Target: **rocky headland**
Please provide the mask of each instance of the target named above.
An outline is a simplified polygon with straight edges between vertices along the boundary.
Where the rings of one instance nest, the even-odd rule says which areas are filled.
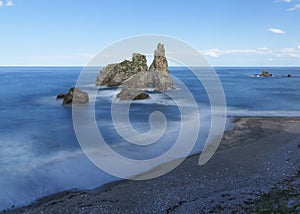
[[[163,44],[159,43],[156,50],[154,52],[154,59],[152,63],[148,69],[146,56],[138,53],[133,53],[131,61],[125,59],[122,63],[110,64],[103,68],[100,72],[95,82],[96,86],[106,85],[107,86],[121,86],[122,88],[121,92],[117,96],[119,99],[124,100],[147,99],[150,96],[146,93],[146,89],[150,88],[159,91],[164,91],[170,88],[174,88],[172,79],[171,79],[168,68],[168,62],[165,53],[165,49]]]

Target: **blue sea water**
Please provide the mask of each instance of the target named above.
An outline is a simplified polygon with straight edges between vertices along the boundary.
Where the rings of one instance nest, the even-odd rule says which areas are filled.
[[[82,68],[78,67],[0,67],[0,190],[0,210],[9,209],[13,206],[20,206],[28,204],[41,197],[66,190],[77,189],[91,189],[117,179],[97,168],[83,153],[75,135],[72,120],[72,108],[68,106],[62,106],[60,101],[55,99],[57,94],[64,92],[75,85]],[[257,68],[219,67],[215,69],[222,83],[226,99],[228,117],[235,116],[300,116],[300,68]],[[169,124],[165,136],[161,138],[162,143],[149,150],[138,147],[132,148],[128,151],[129,146],[122,139],[114,129],[111,119],[110,105],[112,97],[116,94],[117,88],[100,88],[96,101],[96,115],[98,126],[101,130],[106,141],[120,153],[136,159],[143,159],[152,158],[170,149],[178,133],[178,122],[181,118],[179,110],[174,101],[165,95],[154,92],[150,93],[151,99],[146,101],[137,101],[132,104],[130,110],[130,119],[133,127],[141,131],[147,131],[150,127],[148,121],[149,114],[154,111],[159,111],[165,114]],[[207,131],[210,125],[209,104],[209,100],[205,90],[201,84],[190,71],[183,67],[173,67],[169,69],[171,74],[183,81],[192,92],[198,104],[202,122],[203,138],[199,138],[193,152],[200,151],[203,146]],[[270,78],[261,78],[253,77],[253,74],[260,73],[263,69],[268,69],[274,76]],[[94,89],[93,82],[86,86],[85,90]],[[292,77],[288,79],[287,75],[291,73]]]

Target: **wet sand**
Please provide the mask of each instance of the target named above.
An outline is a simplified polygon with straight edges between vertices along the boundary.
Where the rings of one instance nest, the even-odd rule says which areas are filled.
[[[291,179],[300,181],[299,177],[300,167],[300,118],[270,117],[244,117],[234,119],[234,128],[224,134],[221,144],[216,154],[203,166],[198,165],[199,154],[188,158],[181,165],[171,172],[163,176],[154,179],[141,181],[125,181],[113,183],[91,191],[65,192],[44,198],[29,206],[10,211],[5,213],[237,213],[246,213],[246,209],[255,207],[255,202],[280,182]]]

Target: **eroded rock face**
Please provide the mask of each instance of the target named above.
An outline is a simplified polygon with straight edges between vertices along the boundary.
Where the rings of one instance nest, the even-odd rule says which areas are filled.
[[[154,59],[149,69],[149,71],[140,73],[138,73],[130,78],[126,81],[123,83],[129,88],[138,88],[142,89],[149,88],[153,88],[160,91],[163,91],[169,88],[173,88],[173,82],[170,76],[168,68],[168,64],[167,59],[165,55],[165,51],[164,46],[160,43],[159,43],[156,50],[154,52]]]
[[[123,83],[129,88],[134,88],[143,89],[152,88],[159,91],[164,91],[170,88],[173,88],[173,82],[169,74],[170,73],[164,72],[150,71],[146,71],[148,72],[139,73],[130,78],[126,81]]]
[[[77,88],[74,87],[70,89],[69,90],[67,94],[60,94],[56,97],[64,98],[63,102],[62,103],[63,105],[68,104],[80,104],[87,103],[89,100],[88,94],[85,92]],[[64,95],[63,97],[60,95]]]
[[[123,62],[115,64],[110,64],[103,68],[100,73],[97,77],[95,84],[97,86],[103,85],[112,86],[118,86],[120,85],[130,77],[140,72],[148,71],[147,70],[148,68],[147,63],[146,56],[141,54],[135,53],[133,53],[131,61],[127,60],[124,60]]]

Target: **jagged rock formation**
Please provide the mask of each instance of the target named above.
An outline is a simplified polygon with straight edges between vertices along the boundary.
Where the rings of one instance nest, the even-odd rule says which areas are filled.
[[[97,86],[103,85],[112,86],[118,86],[120,85],[130,77],[138,73],[139,72],[147,71],[148,68],[147,63],[146,56],[137,53],[133,53],[132,57],[132,61],[126,60],[120,63],[112,64],[107,65],[106,67],[102,69],[100,73],[97,77],[95,84]]]
[[[87,103],[89,100],[88,94],[85,92],[77,88],[74,87],[70,89],[69,90],[67,94],[59,94],[57,97],[57,99],[64,99],[62,103],[63,105],[68,104],[80,104]]]
[[[96,84],[97,85],[117,86],[122,85],[123,87],[122,91],[116,96],[119,98],[125,100],[132,100],[136,99],[137,94],[139,99],[146,99],[150,96],[142,92],[148,88],[153,88],[159,91],[163,91],[169,88],[173,88],[173,82],[169,74],[167,58],[166,59],[164,45],[159,43],[156,50],[154,52],[154,59],[149,69],[147,69],[147,61],[145,56],[140,54],[133,54],[132,61],[126,60],[118,64],[111,64],[105,67],[100,73],[97,77]]]
[[[157,72],[162,71],[160,72],[165,72],[169,73],[168,67],[168,63],[166,58],[165,53],[164,45],[160,43],[159,43],[157,47],[157,50],[154,51],[154,59],[149,69],[149,71],[153,71]]]

